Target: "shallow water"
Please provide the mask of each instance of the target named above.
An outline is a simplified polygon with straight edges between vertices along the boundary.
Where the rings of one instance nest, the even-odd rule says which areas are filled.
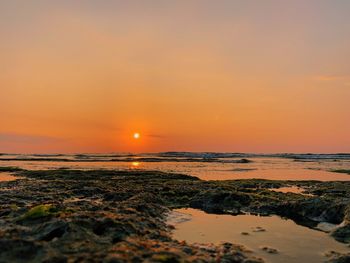
[[[18,177],[14,176],[10,173],[6,172],[0,172],[0,182],[5,181],[10,181],[18,179]]]
[[[329,172],[335,169],[350,169],[350,159],[342,158],[336,160],[334,155],[327,156],[322,159],[315,159],[318,155],[313,155],[302,161],[289,158],[271,157],[259,156],[261,157],[247,157],[253,162],[247,163],[232,163],[243,158],[217,158],[209,162],[203,161],[193,161],[189,162],[185,157],[181,156],[171,157],[173,162],[159,154],[147,154],[130,157],[133,161],[123,161],[128,155],[57,155],[52,156],[22,155],[8,155],[4,154],[0,156],[0,166],[13,166],[31,170],[54,169],[62,168],[79,169],[105,169],[128,170],[136,169],[147,170],[158,170],[166,172],[172,172],[183,173],[196,176],[204,180],[250,179],[255,178],[275,180],[308,180],[331,181],[350,181],[350,175],[341,173]],[[156,158],[156,161],[140,161],[142,158]],[[31,160],[31,158],[39,158],[44,160]],[[51,158],[50,162],[44,159]]]
[[[325,253],[331,250],[344,253],[350,252],[350,248],[346,245],[336,241],[327,234],[323,232],[307,228],[296,224],[291,220],[286,220],[277,216],[263,217],[251,215],[240,215],[236,216],[208,214],[200,210],[194,209],[177,209],[170,213],[168,223],[175,226],[173,233],[173,237],[180,241],[184,240],[190,243],[212,243],[217,244],[221,242],[229,242],[243,245],[252,251],[255,256],[263,258],[269,262],[298,263],[303,262],[316,263],[326,261]],[[273,248],[278,250],[278,254],[270,254],[263,250],[263,247]]]
[[[277,192],[285,193],[289,193],[300,194],[307,196],[314,196],[311,194],[305,193],[306,189],[301,187],[295,186],[285,186],[287,187],[274,188],[270,188],[269,190]]]

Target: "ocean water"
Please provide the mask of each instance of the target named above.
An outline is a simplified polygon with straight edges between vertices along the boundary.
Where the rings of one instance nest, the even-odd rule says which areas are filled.
[[[119,153],[107,154],[67,154],[46,155],[0,154],[0,166],[12,166],[32,170],[55,169],[67,168],[72,169],[98,169],[131,170],[137,169],[144,170],[156,170],[160,171],[182,173],[196,176],[204,180],[217,180],[248,179],[255,178],[277,180],[309,180],[332,181],[346,181],[350,180],[350,175],[342,173],[332,172],[333,170],[346,169],[350,169],[350,154],[274,154],[270,155],[258,154],[224,153],[186,153],[168,152],[170,153],[138,154]]]
[[[16,180],[18,177],[12,175],[11,173],[7,172],[0,172],[0,182],[5,181],[9,181]]]

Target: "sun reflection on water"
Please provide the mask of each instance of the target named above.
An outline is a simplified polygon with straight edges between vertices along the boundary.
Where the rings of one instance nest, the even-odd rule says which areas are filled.
[[[142,164],[139,162],[135,161],[131,163],[131,168],[137,168]]]

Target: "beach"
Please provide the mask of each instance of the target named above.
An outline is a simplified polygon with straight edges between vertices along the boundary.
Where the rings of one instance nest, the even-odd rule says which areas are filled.
[[[264,258],[253,253],[248,248],[238,244],[225,242],[218,244],[198,244],[174,239],[172,234],[173,226],[166,221],[172,209],[187,208],[199,209],[210,214],[224,214],[233,216],[245,214],[274,215],[293,220],[297,224],[314,230],[322,223],[333,224],[334,228],[325,232],[335,240],[345,246],[345,252],[329,251],[323,247],[325,262],[346,262],[350,257],[347,251],[350,240],[350,211],[349,207],[350,189],[350,182],[331,181],[291,181],[252,179],[207,181],[188,175],[156,171],[134,170],[81,170],[63,169],[29,170],[2,166],[1,171],[10,173],[20,179],[0,182],[0,241],[1,245],[0,258],[6,262],[24,261],[29,262],[75,262],[79,261],[100,262],[218,262],[264,262]],[[298,194],[284,191],[290,187],[297,187],[302,190]],[[277,191],[280,187],[283,192]]]

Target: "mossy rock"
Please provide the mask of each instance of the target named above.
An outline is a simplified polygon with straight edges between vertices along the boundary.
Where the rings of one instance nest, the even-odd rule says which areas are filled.
[[[10,207],[11,210],[16,211],[20,208],[15,204],[11,204]]]
[[[152,256],[152,261],[157,262],[176,263],[180,262],[178,258],[173,254],[167,253],[159,253],[161,254],[156,254]]]
[[[47,217],[54,215],[58,212],[58,209],[54,206],[51,204],[43,204],[41,205],[40,205],[33,207],[21,217],[21,220],[31,220],[40,218]]]
[[[345,243],[350,243],[350,225],[346,225],[346,226],[341,227],[332,232],[332,234],[331,234],[337,241]]]

